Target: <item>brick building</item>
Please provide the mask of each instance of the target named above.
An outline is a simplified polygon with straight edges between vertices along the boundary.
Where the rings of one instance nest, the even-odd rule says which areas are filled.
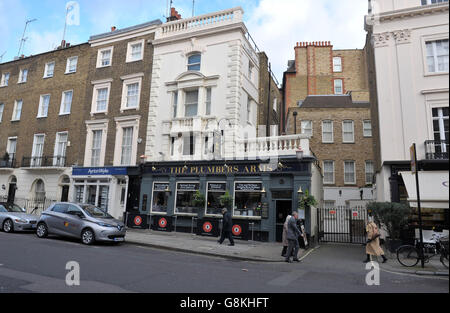
[[[84,119],[83,110],[88,69],[90,48],[88,44],[72,46],[64,42],[57,50],[28,57],[22,57],[17,60],[0,64],[0,136],[0,196],[32,209],[37,206],[41,208],[50,201],[68,200],[70,196],[70,185],[71,166],[82,164],[83,160],[81,152],[85,143],[80,134],[80,126]]]

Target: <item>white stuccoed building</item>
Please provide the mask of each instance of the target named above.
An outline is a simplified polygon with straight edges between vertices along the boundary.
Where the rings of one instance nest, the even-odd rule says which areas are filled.
[[[413,207],[417,206],[414,177],[410,171],[410,148],[415,142],[421,171],[420,176],[421,199],[425,208],[425,224],[431,227],[446,224],[448,230],[448,180],[449,118],[449,44],[449,1],[437,0],[371,0],[369,4],[369,13],[366,17],[369,71],[371,87],[372,116],[374,123],[376,166],[376,201],[409,202]]]

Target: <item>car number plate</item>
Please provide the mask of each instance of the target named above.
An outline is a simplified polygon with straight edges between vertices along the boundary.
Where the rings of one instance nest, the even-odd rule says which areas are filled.
[[[124,238],[114,238],[114,241],[117,242],[123,242],[124,240]]]

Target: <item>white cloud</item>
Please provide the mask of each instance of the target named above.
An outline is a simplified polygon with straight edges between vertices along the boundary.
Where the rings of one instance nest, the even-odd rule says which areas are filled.
[[[331,41],[335,49],[344,49],[363,48],[365,40],[364,22],[364,16],[367,12],[367,2],[363,0],[341,0],[337,1],[327,0],[261,0],[256,8],[251,12],[246,13],[246,23],[252,36],[261,50],[266,52],[269,57],[274,72],[281,83],[282,74],[286,69],[288,60],[294,59],[294,47],[296,42],[307,41]]]

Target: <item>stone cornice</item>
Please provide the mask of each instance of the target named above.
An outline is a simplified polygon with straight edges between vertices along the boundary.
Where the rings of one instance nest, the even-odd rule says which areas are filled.
[[[449,11],[449,3],[439,3],[437,4],[429,5],[410,8],[387,12],[379,14],[377,19],[381,22],[393,20],[398,19],[407,18],[424,15],[428,15],[442,12]]]

